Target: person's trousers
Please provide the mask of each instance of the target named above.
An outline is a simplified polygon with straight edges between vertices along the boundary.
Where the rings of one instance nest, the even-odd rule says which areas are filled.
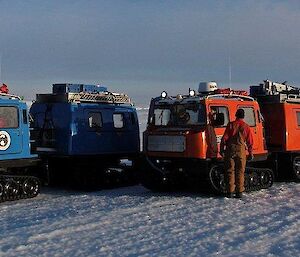
[[[246,155],[244,154],[237,154],[233,156],[225,156],[224,160],[225,170],[225,176],[227,187],[227,192],[230,193],[236,192],[239,193],[243,192],[245,190],[244,185],[244,176],[246,164]]]

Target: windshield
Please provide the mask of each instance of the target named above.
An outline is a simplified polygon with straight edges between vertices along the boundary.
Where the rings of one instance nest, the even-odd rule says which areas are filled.
[[[183,126],[202,125],[206,123],[206,119],[204,107],[203,105],[196,103],[188,104],[179,104],[155,106],[152,115],[151,120],[153,125],[160,126]]]
[[[0,108],[0,129],[14,128],[18,128],[19,127],[18,114],[18,110],[16,107],[2,106]]]

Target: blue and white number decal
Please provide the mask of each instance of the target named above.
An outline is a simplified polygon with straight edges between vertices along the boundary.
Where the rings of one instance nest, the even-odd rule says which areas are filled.
[[[8,133],[5,131],[0,131],[0,151],[4,151],[8,149],[11,143],[11,139],[9,133]]]

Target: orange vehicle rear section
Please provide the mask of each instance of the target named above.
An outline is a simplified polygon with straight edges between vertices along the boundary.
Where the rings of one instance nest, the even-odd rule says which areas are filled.
[[[267,147],[270,152],[289,152],[300,151],[300,143],[299,145],[300,137],[300,104],[294,103],[266,103],[261,106],[261,110],[265,120],[265,130]]]

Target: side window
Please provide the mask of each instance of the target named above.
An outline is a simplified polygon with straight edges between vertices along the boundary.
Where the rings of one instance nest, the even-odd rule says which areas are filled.
[[[28,123],[27,114],[27,110],[23,109],[23,123],[26,124]]]
[[[113,115],[113,119],[114,127],[117,128],[123,128],[124,126],[124,115],[120,113],[114,113]]]
[[[299,128],[300,126],[300,111],[298,111],[296,112],[297,118],[297,124]]]
[[[245,116],[244,121],[250,126],[254,126],[256,125],[255,118],[255,113],[253,108],[251,107],[239,107],[239,109],[243,109],[245,113]]]
[[[135,125],[136,123],[136,121],[135,116],[133,112],[130,112],[130,117],[132,125]]]
[[[216,117],[216,115],[214,114],[223,113],[224,115],[224,124],[220,126],[216,126],[219,127],[226,127],[229,122],[229,115],[228,108],[224,106],[211,106],[210,109],[211,114],[212,124],[214,124],[214,120]]]
[[[259,110],[257,110],[257,112],[258,122],[261,123],[262,121],[262,116]]]
[[[90,128],[95,128],[97,129],[102,128],[103,125],[102,116],[100,112],[90,112],[88,118],[88,123]]]
[[[14,107],[2,106],[0,108],[0,129],[7,128],[18,128],[19,126],[19,121],[18,108]]]

